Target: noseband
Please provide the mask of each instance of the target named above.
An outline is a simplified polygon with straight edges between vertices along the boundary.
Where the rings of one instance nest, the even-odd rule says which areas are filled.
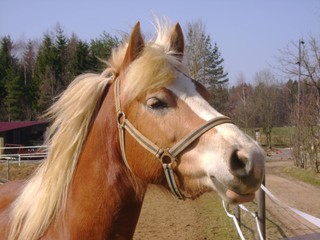
[[[176,143],[173,147],[169,148],[161,148],[156,145],[138,131],[130,122],[127,118],[125,114],[121,109],[120,98],[120,85],[118,77],[115,81],[114,94],[115,92],[115,103],[116,107],[118,128],[119,130],[120,146],[123,159],[127,167],[131,170],[128,162],[126,158],[125,149],[125,130],[143,147],[159,159],[163,166],[167,182],[173,194],[179,199],[183,199],[185,198],[177,186],[172,167],[173,163],[178,160],[177,156],[185,149],[195,140],[203,134],[209,130],[219,125],[226,123],[232,123],[231,119],[225,116],[220,116],[210,120],[206,122],[198,128],[186,136]]]

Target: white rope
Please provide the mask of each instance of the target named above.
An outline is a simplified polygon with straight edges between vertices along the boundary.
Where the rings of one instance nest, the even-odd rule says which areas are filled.
[[[258,232],[260,239],[262,240],[264,239],[260,228],[259,221],[257,214],[254,211],[254,213],[248,210],[244,205],[240,204],[239,207],[243,210],[247,212],[252,215],[255,219]]]
[[[320,228],[320,219],[311,215],[294,208],[291,207],[287,205],[280,200],[273,194],[263,185],[261,185],[261,189],[265,192],[270,199],[274,201],[277,205],[288,209],[295,213],[309,222],[316,226]]]
[[[320,219],[311,215],[289,206],[284,203],[274,195],[263,185],[261,185],[261,188],[271,200],[273,200],[277,205],[288,209],[295,213],[309,222],[316,226],[320,228]],[[245,240],[244,236],[239,225],[237,218],[227,210],[228,206],[224,201],[222,201],[224,209],[228,217],[232,218],[234,223],[236,227],[236,229],[241,239],[241,240]],[[255,219],[258,233],[259,234],[260,240],[263,240],[262,232],[261,231],[257,214],[250,211],[244,206],[244,205],[240,204],[238,206],[243,210],[247,212],[252,215]]]
[[[236,229],[239,235],[241,240],[245,240],[245,238],[239,225],[239,223],[236,217],[227,210],[226,203],[223,201],[222,201],[224,209],[228,217],[232,218],[234,223],[236,227]],[[255,218],[257,228],[260,239],[260,240],[264,240],[259,224],[259,222],[257,214],[250,211],[243,205],[241,204],[237,205],[243,210],[247,212]],[[228,207],[228,204],[227,205]]]
[[[232,218],[235,225],[238,233],[241,239],[241,240],[245,240],[245,239],[242,232],[238,222],[236,218],[233,214],[229,213],[226,206],[224,201],[222,201],[224,209],[228,217]]]

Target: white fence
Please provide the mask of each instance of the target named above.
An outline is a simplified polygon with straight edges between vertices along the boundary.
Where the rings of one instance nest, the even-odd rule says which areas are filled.
[[[10,164],[19,164],[20,167],[21,162],[26,161],[40,161],[44,159],[47,155],[47,147],[45,146],[26,146],[12,145],[10,146],[0,147],[0,164],[4,165],[0,173],[0,184],[9,180],[10,178]]]
[[[21,161],[36,160],[41,160],[45,158],[47,154],[47,147],[45,146],[16,146],[12,147],[0,147],[0,161],[17,161],[20,166]]]

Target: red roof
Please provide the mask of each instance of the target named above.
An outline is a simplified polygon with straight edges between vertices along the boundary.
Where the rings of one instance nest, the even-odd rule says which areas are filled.
[[[27,127],[43,124],[47,123],[46,122],[40,121],[23,121],[19,122],[0,122],[0,132],[10,131],[11,130]]]

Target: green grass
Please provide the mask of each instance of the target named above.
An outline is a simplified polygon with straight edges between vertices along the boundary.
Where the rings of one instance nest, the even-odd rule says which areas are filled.
[[[275,127],[274,129],[273,127],[272,133],[276,135],[289,136],[293,133],[293,128],[291,127]]]
[[[227,239],[240,239],[237,233],[233,222],[231,218],[228,218],[223,208],[221,199],[218,195],[213,193],[203,195],[199,200],[198,198],[200,208],[201,216],[200,220],[205,222],[210,223],[205,230],[204,236],[206,236],[210,239],[224,240]]]
[[[292,145],[292,140],[293,128],[291,127],[277,127],[272,130],[272,141],[275,146],[280,146],[287,147]]]
[[[272,130],[272,135],[271,137],[272,145],[278,147],[289,147],[292,145],[292,141],[293,127],[274,127]],[[262,146],[267,144],[265,135],[262,128],[260,128],[260,136]],[[254,137],[254,133],[253,129],[246,129],[245,132],[247,133],[252,137]]]
[[[299,180],[313,185],[319,187],[320,187],[320,174],[313,171],[314,170],[308,169],[303,169],[298,167],[292,166],[293,167],[288,167],[283,169],[282,172],[283,173],[288,176]]]

